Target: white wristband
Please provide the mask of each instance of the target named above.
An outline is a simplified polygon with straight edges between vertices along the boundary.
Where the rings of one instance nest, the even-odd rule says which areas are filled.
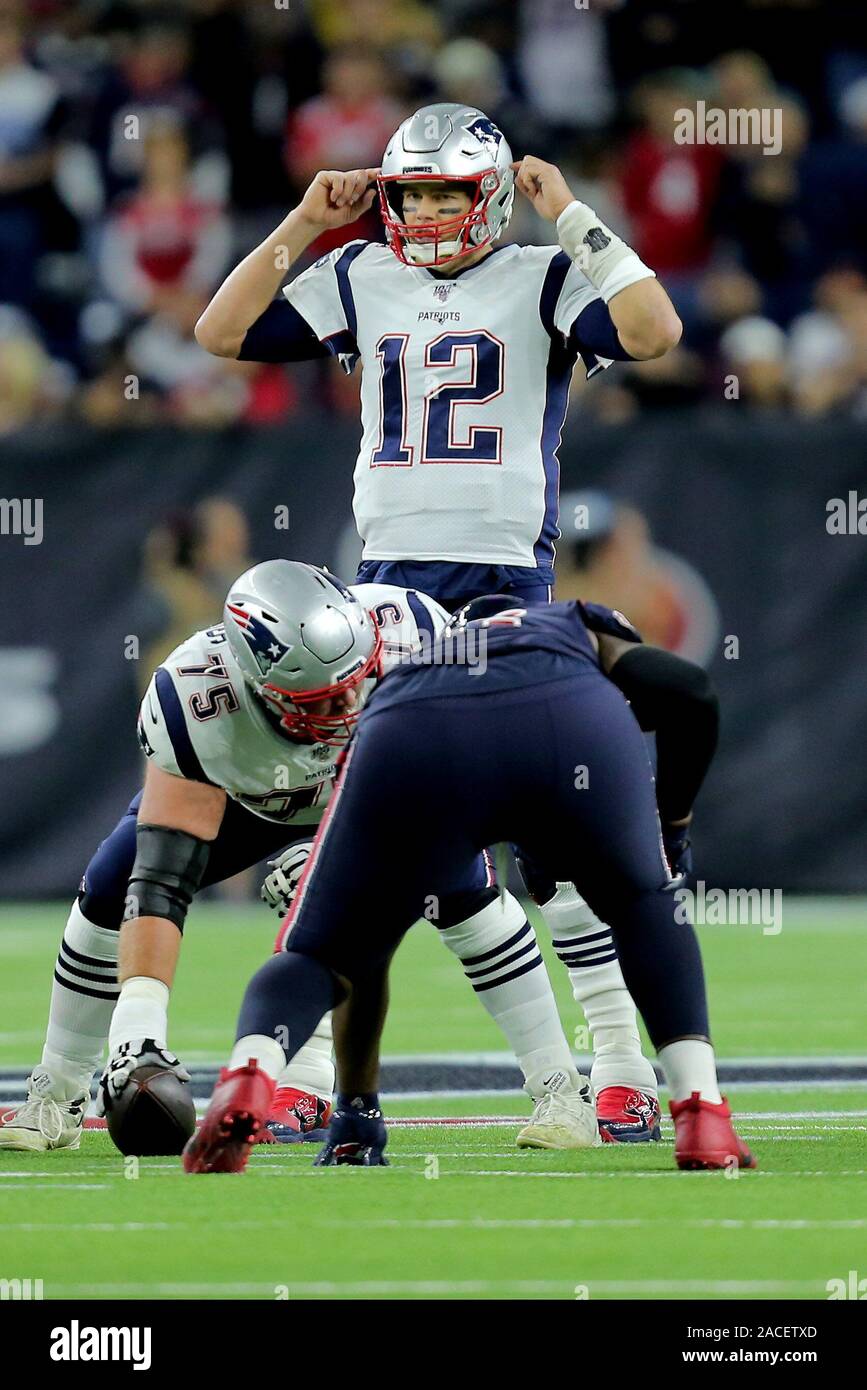
[[[573,200],[559,215],[556,225],[560,245],[600,294],[606,303],[624,288],[645,278],[655,277],[655,273],[643,263],[635,252],[602,222],[591,208],[578,200]]]

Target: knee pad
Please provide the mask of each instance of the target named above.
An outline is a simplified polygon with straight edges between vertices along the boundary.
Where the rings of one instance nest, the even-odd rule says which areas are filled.
[[[79,889],[78,898],[81,910],[89,922],[104,928],[119,931],[122,923],[129,879],[135,862],[137,816],[131,807],[107,837],[100,844],[85,870]]]

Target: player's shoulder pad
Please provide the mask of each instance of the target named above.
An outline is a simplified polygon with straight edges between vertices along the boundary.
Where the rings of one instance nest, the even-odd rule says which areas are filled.
[[[552,262],[558,254],[565,255],[558,244],[532,245],[521,245],[513,243],[502,250],[515,252],[512,258],[515,268],[528,270],[538,274],[542,277],[546,274]]]
[[[601,633],[640,644],[643,640],[639,632],[623,613],[600,604],[578,600],[577,605],[586,627],[593,632]]]
[[[205,729],[194,722],[193,734],[189,732],[185,711],[189,706],[189,698],[197,693],[205,695],[214,678],[225,678],[225,667],[216,664],[224,661],[228,646],[224,627],[220,624],[208,629],[197,631],[174,649],[154,672],[140,707],[137,731],[140,744],[147,757],[164,771],[179,776],[202,775],[197,763],[197,754],[191,758],[183,750],[194,749],[195,739]],[[183,768],[179,761],[179,747],[186,764]]]
[[[158,676],[161,681],[172,679],[164,666],[156,668],[140,705],[137,727],[137,736],[141,749],[151,762],[167,773],[177,776],[182,775],[169,732],[158,688]]]
[[[328,266],[335,267],[337,262],[349,248],[361,248],[357,256],[364,254],[370,248],[375,247],[379,243],[372,243],[363,238],[359,238],[343,244],[323,254],[314,263],[299,274],[295,279],[300,279],[302,275],[310,277],[313,272],[319,271]],[[289,285],[283,287],[284,293],[295,282],[289,282]]]
[[[449,615],[437,602],[419,591],[386,584],[364,584],[350,586],[358,598],[373,615],[381,631],[385,666],[389,668],[410,654],[432,644],[443,630]]]
[[[377,583],[365,583],[348,586],[368,610],[377,614],[377,609],[387,610],[392,608],[415,613],[417,622],[422,610],[430,616],[437,635],[449,620],[450,615],[438,602],[420,590],[405,588],[401,586]]]

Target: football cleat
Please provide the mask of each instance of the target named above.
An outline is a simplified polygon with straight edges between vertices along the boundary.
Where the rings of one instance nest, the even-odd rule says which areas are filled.
[[[332,1114],[332,1104],[316,1095],[282,1085],[275,1092],[266,1124],[258,1134],[256,1143],[268,1143],[323,1142]]]
[[[335,1112],[329,1125],[325,1143],[314,1161],[314,1166],[390,1166],[383,1153],[387,1142],[387,1130],[380,1108],[358,1109],[342,1108]]]
[[[725,1096],[719,1104],[701,1099],[699,1092],[693,1092],[687,1100],[670,1102],[669,1107],[675,1126],[675,1159],[678,1167],[685,1170],[731,1168],[755,1168],[758,1164],[749,1149],[732,1127],[730,1111]]]
[[[197,1133],[193,1135],[184,1148],[182,1162],[186,1173],[241,1172],[246,1166],[252,1146],[269,1113],[276,1084],[268,1075],[259,1069],[256,1059],[250,1059],[246,1066],[234,1070],[222,1069],[207,1112]]]
[[[578,1090],[545,1094],[538,1100],[529,1124],[520,1131],[516,1139],[516,1147],[568,1150],[600,1146],[603,1142],[597,1122],[594,1094],[591,1083],[585,1080]]]
[[[660,1121],[661,1115],[658,1099],[654,1094],[643,1090],[622,1086],[606,1086],[598,1092],[596,1101],[598,1126],[604,1143],[638,1143],[659,1141],[661,1137]]]
[[[27,1100],[21,1105],[6,1111],[0,1115],[0,1149],[19,1151],[45,1152],[60,1149],[78,1149],[80,1145],[85,1115],[90,1098],[88,1091],[73,1087],[53,1079],[45,1067],[37,1066],[29,1079]]]

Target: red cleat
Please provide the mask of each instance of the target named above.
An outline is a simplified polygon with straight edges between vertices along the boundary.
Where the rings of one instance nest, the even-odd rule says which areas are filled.
[[[661,1137],[660,1122],[660,1109],[657,1097],[651,1093],[634,1088],[610,1085],[597,1092],[596,1101],[598,1126],[604,1143],[638,1143],[659,1141]]]
[[[274,1094],[266,1124],[257,1136],[256,1142],[265,1143],[322,1142],[332,1114],[332,1104],[313,1094],[288,1086],[279,1086]]]
[[[686,1170],[728,1168],[756,1168],[757,1163],[747,1146],[739,1137],[732,1126],[730,1110],[724,1096],[721,1103],[713,1103],[701,1099],[699,1092],[693,1092],[687,1100],[670,1102],[669,1106],[675,1128],[675,1158],[678,1167]]]
[[[244,1171],[252,1146],[269,1112],[276,1083],[258,1067],[256,1059],[250,1059],[246,1066],[233,1071],[223,1068],[207,1112],[198,1131],[187,1143],[183,1152],[183,1167],[187,1173],[231,1173]]]

